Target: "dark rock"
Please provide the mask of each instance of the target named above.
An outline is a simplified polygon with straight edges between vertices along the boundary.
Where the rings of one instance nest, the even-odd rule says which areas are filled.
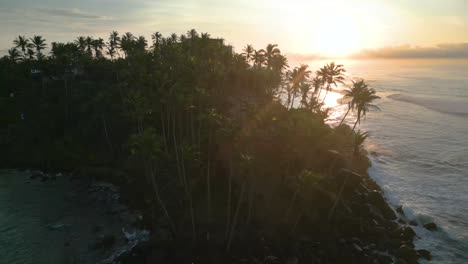
[[[397,251],[397,256],[398,256],[411,263],[418,259],[418,253],[412,248],[406,245],[402,245]]]
[[[69,247],[70,246],[70,242],[68,241],[67,240],[64,244],[65,247]]]
[[[112,246],[116,241],[116,239],[114,235],[102,235],[104,236],[100,236],[96,241],[96,242],[88,246],[89,249],[92,250],[97,250],[106,249]]]
[[[402,219],[398,219],[398,223],[404,225],[406,224],[406,221]]]
[[[399,214],[404,215],[404,212],[402,206],[400,206],[396,208],[396,210]]]
[[[418,223],[416,221],[412,220],[409,222],[409,225],[416,226],[418,226]]]
[[[392,220],[396,220],[396,215],[394,212],[387,203],[380,192],[376,191],[370,191],[368,195],[370,202],[381,211],[383,216],[388,219]]]
[[[417,252],[420,257],[430,261],[432,258],[431,252],[427,250],[421,249],[419,250],[417,250]]]
[[[437,226],[434,222],[431,222],[423,225],[424,227],[425,228],[431,231],[437,231],[438,227]]]
[[[402,239],[404,239],[406,241],[412,241],[414,237],[415,235],[416,237],[416,234],[414,230],[410,227],[405,227],[403,230],[402,234],[401,235]]]

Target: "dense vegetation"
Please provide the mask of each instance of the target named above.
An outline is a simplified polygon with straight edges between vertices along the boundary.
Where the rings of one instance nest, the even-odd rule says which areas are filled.
[[[47,47],[44,37],[36,36],[30,39],[20,36],[14,42],[15,46],[0,60],[1,158],[3,166],[85,171],[90,168],[110,168],[124,172],[120,178],[108,177],[129,189],[142,203],[139,207],[146,208],[147,220],[154,230],[165,226],[174,240],[198,246],[207,245],[206,249],[222,248],[221,252],[232,252],[245,245],[245,241],[255,240],[259,248],[262,241],[277,241],[281,249],[288,250],[300,236],[314,232],[332,233],[335,214],[346,206],[339,202],[344,188],[331,181],[343,168],[365,174],[369,163],[361,147],[368,134],[354,130],[366,112],[374,107],[371,102],[379,97],[362,80],[353,82],[347,93],[349,111],[356,111],[358,117],[353,129],[343,123],[334,129],[325,123],[330,110],[323,107],[323,100],[332,87],[344,81],[344,66],[331,63],[313,73],[304,64],[289,71],[287,60],[276,46],[271,44],[258,51],[248,44],[240,55],[220,39],[214,39],[205,33],[200,35],[193,29],[186,34],[164,37],[156,31],[150,45],[144,37],[112,32],[106,44],[102,38],[78,37],[75,42],[51,44],[50,57],[42,53]],[[330,226],[315,226],[327,222]]]

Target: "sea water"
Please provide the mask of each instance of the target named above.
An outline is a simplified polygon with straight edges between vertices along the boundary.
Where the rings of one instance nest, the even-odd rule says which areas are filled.
[[[382,111],[370,112],[359,127],[360,130],[368,131],[370,135],[366,147],[370,154],[372,162],[370,174],[382,187],[389,202],[395,206],[402,205],[407,217],[418,221],[416,247],[431,250],[434,258],[431,263],[468,263],[468,60],[370,60],[368,61],[336,61],[345,65],[348,79],[364,78],[371,87],[375,88],[381,99],[375,102]],[[420,226],[428,222],[435,222],[439,227],[439,231],[433,233]],[[334,107],[336,113],[343,113],[346,109],[346,105]],[[335,114],[331,122],[339,122],[342,114]],[[347,120],[351,125],[355,118],[352,113]],[[320,66],[319,62],[311,62],[312,65]]]

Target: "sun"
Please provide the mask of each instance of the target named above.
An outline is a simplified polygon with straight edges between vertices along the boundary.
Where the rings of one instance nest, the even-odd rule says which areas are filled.
[[[361,39],[359,28],[356,24],[353,18],[346,14],[337,14],[326,17],[321,17],[314,33],[314,48],[323,55],[332,56],[343,56],[348,55],[359,50],[360,46],[359,40]]]

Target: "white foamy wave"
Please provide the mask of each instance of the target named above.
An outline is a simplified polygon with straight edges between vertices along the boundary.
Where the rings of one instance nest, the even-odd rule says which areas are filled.
[[[422,106],[435,111],[447,114],[455,115],[459,116],[468,117],[468,99],[459,99],[451,98],[435,97],[421,96],[417,96],[402,94],[394,94],[387,97],[396,100],[414,104]]]

